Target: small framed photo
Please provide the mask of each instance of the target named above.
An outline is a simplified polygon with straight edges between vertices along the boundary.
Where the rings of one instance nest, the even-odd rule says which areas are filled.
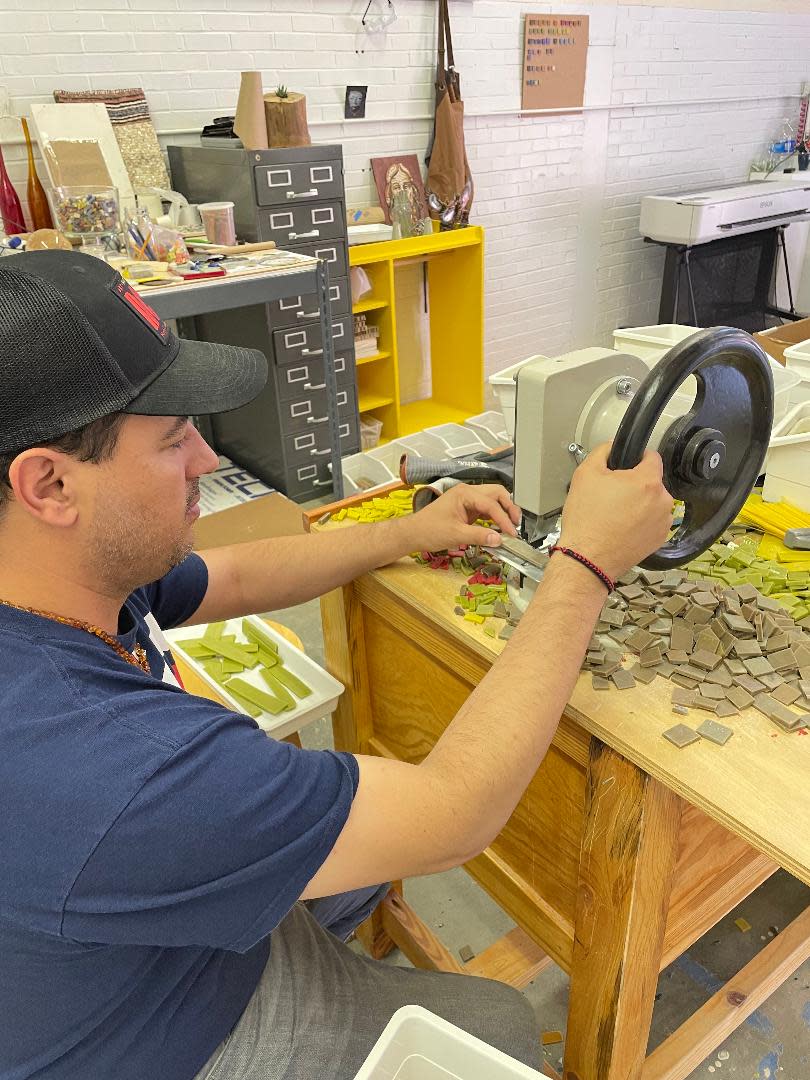
[[[347,86],[345,95],[344,116],[347,119],[365,118],[366,101],[368,86]]]

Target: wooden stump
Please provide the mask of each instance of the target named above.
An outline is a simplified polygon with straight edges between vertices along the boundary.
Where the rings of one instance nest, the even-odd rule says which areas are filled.
[[[275,94],[264,94],[266,123],[269,147],[293,147],[311,145],[311,140],[308,129],[306,110],[306,96],[300,93],[290,92],[286,97],[280,98]]]

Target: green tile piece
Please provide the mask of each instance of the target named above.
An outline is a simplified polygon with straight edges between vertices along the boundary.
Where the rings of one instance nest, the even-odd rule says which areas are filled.
[[[734,686],[726,690],[726,697],[739,709],[743,709],[751,706],[754,700],[753,696],[740,686]]]
[[[694,692],[677,686],[672,692],[671,697],[671,703],[687,707],[691,707],[694,703],[696,694]]]
[[[611,684],[609,680],[593,674],[592,679],[592,689],[602,691],[608,690],[611,688]]]

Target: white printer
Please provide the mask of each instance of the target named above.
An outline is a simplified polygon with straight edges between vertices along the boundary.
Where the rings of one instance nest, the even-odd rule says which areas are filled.
[[[755,181],[692,193],[641,197],[640,235],[655,241],[691,247],[722,238],[769,229],[794,222],[810,221],[810,174],[806,184],[792,184],[764,181]]]

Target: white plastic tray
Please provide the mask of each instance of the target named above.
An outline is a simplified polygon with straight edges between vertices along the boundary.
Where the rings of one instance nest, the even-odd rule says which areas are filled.
[[[303,699],[296,699],[296,708],[276,715],[262,713],[256,720],[259,727],[275,738],[284,738],[315,720],[332,713],[344,689],[343,685],[304,653],[289,642],[257,615],[246,618],[277,644],[280,657],[289,671],[296,675],[312,689],[312,694]],[[203,667],[176,643],[181,640],[201,640],[206,628],[205,624],[197,626],[181,627],[165,632],[174,654],[182,658],[219,696],[233,711],[244,712],[242,706],[228,694],[226,689],[209,676]],[[241,631],[242,618],[228,620],[225,625],[225,634],[235,634],[238,643],[248,642]],[[257,669],[247,669],[239,677],[260,689],[268,691]]]
[[[418,1005],[407,1005],[396,1011],[354,1080],[542,1080],[543,1073],[539,1073]]]
[[[804,401],[794,406],[774,428],[765,462],[765,480],[763,488],[763,500],[770,502],[785,499],[804,511],[810,512],[810,401]]]

